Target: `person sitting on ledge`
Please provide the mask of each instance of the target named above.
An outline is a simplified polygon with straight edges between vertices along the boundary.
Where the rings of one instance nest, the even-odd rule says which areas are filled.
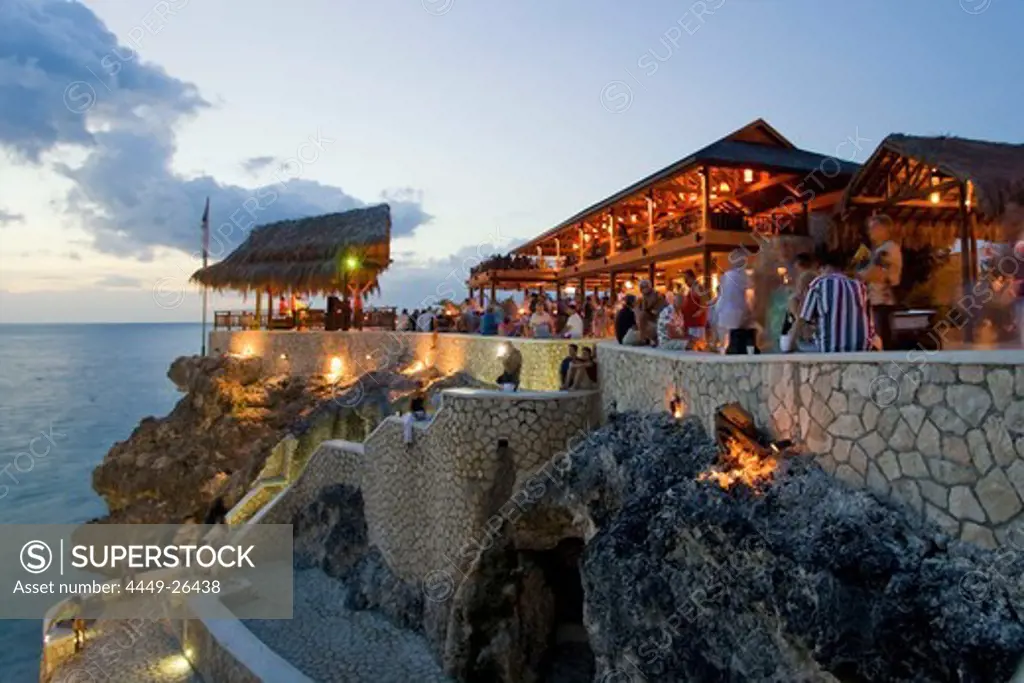
[[[560,388],[564,390],[568,388],[568,374],[571,364],[577,359],[578,347],[576,344],[570,344],[567,348],[567,355],[561,362],[559,370],[560,380]]]
[[[507,385],[511,385],[513,391],[518,391],[522,366],[522,354],[518,349],[510,345],[502,360],[503,368],[503,372],[497,379],[497,384],[503,388]]]
[[[596,389],[598,385],[597,365],[593,355],[592,347],[583,347],[579,356],[571,363],[569,368],[566,388],[570,390],[587,390]]]
[[[423,381],[418,381],[415,389],[410,398],[410,410],[403,418],[403,438],[406,445],[411,446],[413,439],[413,422],[427,421],[426,403],[427,397]]]

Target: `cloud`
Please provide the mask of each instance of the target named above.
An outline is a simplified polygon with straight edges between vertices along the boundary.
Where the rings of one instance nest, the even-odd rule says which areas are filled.
[[[507,251],[512,245],[512,240],[504,238],[497,233],[487,237],[478,244],[464,247],[449,256],[438,259],[420,259],[406,252],[394,253],[395,262],[380,278],[382,301],[404,308],[419,308],[435,305],[442,299],[461,300],[467,296],[466,282],[472,268],[491,255]]]
[[[119,289],[123,288],[138,289],[143,287],[142,281],[137,278],[117,275],[109,275],[102,278],[96,282],[96,286],[103,288],[108,288]]]
[[[177,127],[211,106],[195,86],[169,75],[158,65],[142,62],[132,47],[122,44],[86,6],[65,0],[1,0],[0,13],[0,101],[18,103],[18,107],[0,106],[0,144],[28,162],[45,163],[44,154],[67,144],[86,150],[84,161],[75,166],[57,162],[52,168],[73,182],[63,209],[79,218],[93,240],[92,247],[106,253],[150,261],[161,246],[195,253],[200,244],[200,218],[206,198],[210,197],[218,259],[242,242],[253,225],[365,206],[365,202],[339,189],[303,177],[322,155],[331,154],[331,134],[312,129],[304,139],[294,140],[294,154],[275,165],[265,157],[253,157],[243,164],[257,163],[264,177],[255,188],[222,183],[210,176],[184,179],[172,170]],[[381,194],[393,205],[393,236],[407,235],[431,219],[415,190],[405,188]],[[169,0],[167,22],[174,22],[174,12],[184,11],[188,0]]]
[[[76,251],[69,251],[64,254],[67,259],[75,261],[81,261],[82,259],[81,254]]]
[[[252,157],[242,162],[241,167],[248,173],[255,174],[265,169],[265,168],[278,161],[274,156],[257,156],[256,157]]]
[[[23,214],[8,212],[0,208],[0,228],[16,224],[24,223],[25,218]]]

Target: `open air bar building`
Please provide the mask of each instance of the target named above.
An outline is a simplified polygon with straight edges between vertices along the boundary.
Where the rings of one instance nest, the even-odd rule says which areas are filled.
[[[649,279],[659,287],[667,287],[689,268],[715,282],[718,273],[725,269],[728,253],[743,245],[755,252],[768,237],[793,237],[797,243],[807,243],[814,233],[827,233],[830,217],[859,165],[797,148],[769,124],[759,119],[673,164],[592,205],[514,250],[513,254],[530,258],[516,260],[530,267],[506,268],[509,258],[479,266],[468,283],[472,294],[489,291],[493,301],[498,291],[541,287],[580,293],[587,291],[617,291],[639,277]]]

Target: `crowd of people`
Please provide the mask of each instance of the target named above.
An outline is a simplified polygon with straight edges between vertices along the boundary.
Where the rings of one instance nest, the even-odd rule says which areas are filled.
[[[404,308],[398,316],[397,330],[426,332],[443,331],[506,337],[580,339],[586,337],[605,337],[610,335],[613,315],[611,300],[594,295],[588,295],[581,306],[575,299],[566,298],[556,301],[541,292],[532,292],[521,305],[508,298],[503,304],[498,302],[481,305],[478,301],[466,298],[459,306],[449,305],[410,310]]]
[[[779,269],[788,276],[766,294],[753,269],[760,255],[741,248],[732,252],[715,286],[692,270],[684,271],[680,282],[667,292],[660,292],[646,279],[612,297],[589,293],[581,301],[574,297],[553,298],[542,291],[528,293],[520,304],[511,299],[484,304],[469,298],[461,304],[402,312],[397,321],[399,331],[448,331],[492,336],[577,339],[614,337],[620,344],[678,350],[718,350],[727,354],[759,354],[766,341],[773,350],[785,352],[850,352],[898,348],[893,329],[894,313],[899,310],[903,263],[902,247],[893,238],[893,221],[886,215],[875,215],[867,221],[868,242],[851,262],[835,251],[824,248],[798,254]],[[755,295],[774,302],[784,296],[780,319],[765,315],[764,306],[755,307]],[[1019,276],[1013,287],[1024,302],[1024,282]],[[1018,307],[1024,320],[1024,303]],[[1024,265],[1024,253],[1016,256]]]

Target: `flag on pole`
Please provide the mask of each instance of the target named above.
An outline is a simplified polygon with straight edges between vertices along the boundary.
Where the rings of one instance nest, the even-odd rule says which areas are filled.
[[[202,218],[203,258],[203,267],[207,266],[209,246],[209,220],[210,202],[209,197],[207,197]]]
[[[202,239],[203,243],[202,264],[204,268],[208,266],[209,236],[209,222],[210,200],[207,196],[202,219]],[[208,289],[204,284],[202,295],[202,337],[201,352],[202,356],[206,356],[206,333],[208,301]]]

